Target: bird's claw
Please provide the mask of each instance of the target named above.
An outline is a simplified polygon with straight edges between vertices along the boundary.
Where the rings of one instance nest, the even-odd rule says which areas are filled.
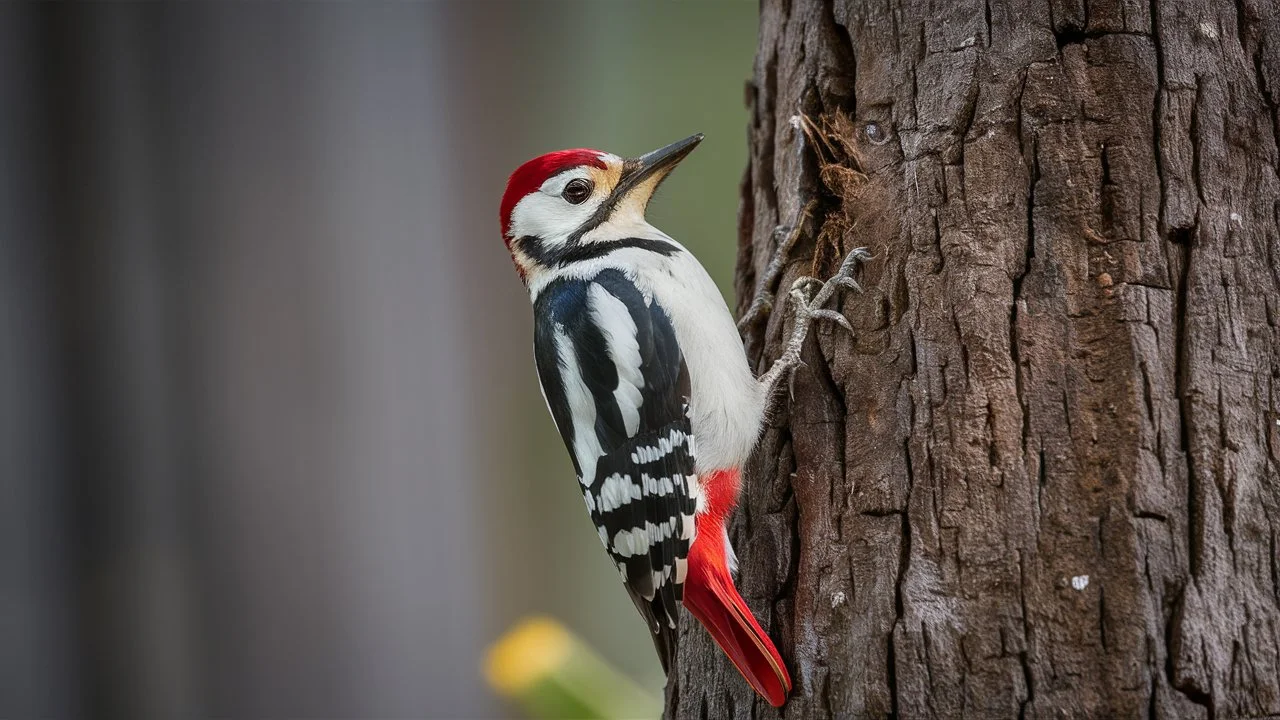
[[[847,318],[842,314],[832,310],[824,309],[814,309],[809,312],[816,319],[825,319],[837,323],[848,331],[852,333],[853,329]]]
[[[846,257],[841,266],[846,266],[850,267],[859,263],[873,259],[873,255],[864,247],[859,247],[852,250]]]
[[[761,379],[762,383],[771,390],[779,385],[785,375],[789,389],[794,396],[794,379],[797,371],[803,364],[800,359],[801,350],[812,323],[819,319],[832,321],[852,333],[854,328],[842,313],[824,307],[838,291],[843,289],[861,291],[861,287],[853,277],[855,271],[861,262],[872,257],[864,248],[857,248],[849,253],[843,260],[837,273],[825,282],[809,276],[798,277],[791,285],[789,292],[794,322],[790,337],[786,343],[782,355]]]
[[[864,290],[859,283],[851,277],[847,276],[840,276],[834,279],[838,286],[858,292],[862,292]]]
[[[797,373],[801,367],[807,367],[807,363],[802,360],[797,359],[795,363],[788,369],[788,397],[794,399],[794,384]]]
[[[836,274],[825,282],[810,276],[801,276],[792,283],[790,294],[795,305],[796,318],[817,319],[825,319],[836,323],[850,332],[854,332],[852,326],[843,314],[822,307],[839,288],[861,292],[864,288],[854,279],[853,274],[862,262],[871,257],[865,248],[856,248],[846,256]],[[814,286],[818,286],[816,292],[810,292]]]
[[[832,280],[844,287],[848,287],[852,289],[861,290],[852,276],[859,266],[864,262],[872,259],[872,255],[862,246],[849,252],[844,259]]]

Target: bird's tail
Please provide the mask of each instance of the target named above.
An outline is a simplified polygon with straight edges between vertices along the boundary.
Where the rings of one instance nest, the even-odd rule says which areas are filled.
[[[785,666],[775,646],[756,620],[737,590],[729,573],[722,525],[718,522],[701,522],[712,519],[704,515],[699,517],[697,539],[692,546],[688,560],[688,574],[683,592],[683,604],[697,618],[755,691],[777,708],[783,705],[791,689],[791,681]]]

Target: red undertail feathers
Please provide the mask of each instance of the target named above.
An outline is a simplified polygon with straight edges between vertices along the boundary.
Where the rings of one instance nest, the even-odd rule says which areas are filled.
[[[708,476],[704,491],[708,493],[707,512],[697,517],[697,535],[688,559],[688,574],[684,588],[683,604],[702,624],[755,691],[776,707],[783,706],[791,689],[791,681],[784,663],[773,643],[758,623],[737,590],[728,570],[723,525],[724,518],[736,498],[737,472],[732,472],[733,477],[716,477],[730,473],[714,473]],[[731,486],[731,495],[724,487]]]

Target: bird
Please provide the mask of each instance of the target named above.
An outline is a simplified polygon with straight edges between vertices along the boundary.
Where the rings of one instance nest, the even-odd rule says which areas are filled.
[[[588,514],[633,603],[648,626],[664,672],[669,675],[677,653],[679,605],[683,606],[701,623],[752,688],[773,706],[784,705],[792,682],[780,654],[739,593],[732,578],[738,561],[725,529],[741,491],[741,470],[760,436],[774,391],[800,366],[800,352],[812,322],[824,318],[851,329],[843,315],[822,307],[840,289],[858,289],[853,270],[869,256],[862,247],[850,253],[830,281],[802,278],[790,287],[793,328],[780,356],[758,379],[751,371],[735,321],[722,295],[700,262],[683,245],[645,220],[646,209],[659,186],[704,138],[697,134],[631,159],[588,148],[550,152],[523,163],[510,176],[499,207],[502,237],[534,308],[534,357],[542,394],[570,456]],[[773,308],[769,283],[777,278],[798,232],[799,224],[770,264],[744,324]]]

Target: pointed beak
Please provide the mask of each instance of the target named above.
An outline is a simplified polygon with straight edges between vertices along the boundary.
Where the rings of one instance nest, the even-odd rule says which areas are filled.
[[[622,179],[615,191],[619,195],[629,194],[633,189],[643,186],[647,188],[646,202],[661,182],[703,139],[703,134],[699,133],[645,154],[639,157],[627,160],[624,165]]]
[[[636,172],[642,176],[647,177],[660,172],[668,172],[693,151],[704,138],[703,134],[699,133],[645,154],[633,160],[637,167]]]

